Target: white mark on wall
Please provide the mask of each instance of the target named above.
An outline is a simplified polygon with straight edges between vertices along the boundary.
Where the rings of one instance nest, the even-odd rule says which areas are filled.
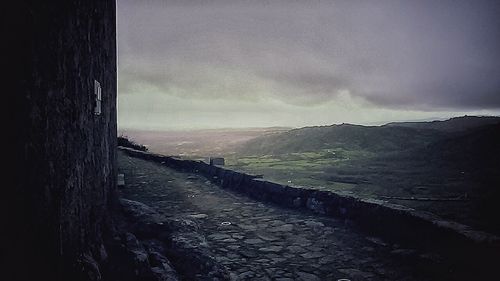
[[[101,111],[102,95],[101,84],[96,80],[94,80],[94,91],[95,101],[94,114],[97,115],[101,115]]]

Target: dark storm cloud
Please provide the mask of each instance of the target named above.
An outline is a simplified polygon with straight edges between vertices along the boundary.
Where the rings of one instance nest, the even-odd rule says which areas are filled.
[[[496,1],[128,1],[118,0],[118,25],[120,94],[136,94],[147,85],[166,95],[200,99],[259,99],[274,98],[293,105],[308,106],[328,101],[347,91],[351,96],[365,100],[382,107],[403,107],[418,110],[500,108],[500,2]]]

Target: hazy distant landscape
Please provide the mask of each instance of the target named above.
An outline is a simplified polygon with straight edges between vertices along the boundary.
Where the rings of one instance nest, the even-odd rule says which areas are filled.
[[[117,134],[130,138],[138,143],[146,145],[149,151],[155,152],[165,155],[180,156],[191,159],[202,158],[209,156],[226,156],[230,154],[234,154],[239,147],[246,142],[257,137],[270,135],[287,131],[291,128],[274,127],[272,128],[225,129],[188,130],[180,131],[155,131],[133,130],[120,130]]]
[[[224,156],[229,168],[250,173],[263,175],[266,179],[281,183],[317,189],[330,190],[359,197],[380,199],[435,213],[443,217],[465,223],[490,232],[500,233],[500,225],[495,216],[500,210],[496,202],[500,195],[500,121],[500,117],[477,117],[465,116],[444,121],[422,122],[399,122],[378,126],[365,126],[345,124],[294,129],[286,128],[236,129],[164,132],[128,131],[121,132],[137,142],[147,145],[150,151],[190,159],[202,160],[209,156]]]

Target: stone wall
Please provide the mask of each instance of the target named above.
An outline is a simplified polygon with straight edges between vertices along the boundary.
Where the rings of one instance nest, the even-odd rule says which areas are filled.
[[[342,195],[332,192],[283,185],[263,180],[254,176],[207,164],[200,161],[181,160],[156,154],[137,151],[126,148],[120,149],[132,156],[157,162],[177,170],[202,174],[210,180],[223,188],[230,189],[247,195],[258,200],[270,202],[286,207],[309,210],[319,214],[339,218],[370,235],[379,236],[389,241],[399,243],[406,246],[419,248],[431,252],[437,252],[466,265],[478,269],[486,266],[490,269],[494,268],[493,264],[500,254],[500,238],[490,234],[474,230],[464,225],[442,219],[432,214],[389,203],[384,201],[363,199]]]
[[[15,1],[2,10],[2,60],[8,73],[3,93],[7,98],[4,104],[8,106],[8,133],[4,136],[9,143],[5,159],[10,164],[8,168],[8,185],[3,186],[6,211],[2,209],[2,214],[8,214],[7,223],[1,228],[7,240],[2,240],[2,251],[9,263],[4,263],[13,277],[4,280],[23,280],[35,274],[38,280],[74,280],[91,278],[98,279],[97,263],[106,257],[102,244],[102,237],[108,218],[108,208],[111,203],[116,183],[116,19],[115,0],[83,0],[79,1]],[[100,82],[102,89],[102,115],[95,115],[94,79]]]

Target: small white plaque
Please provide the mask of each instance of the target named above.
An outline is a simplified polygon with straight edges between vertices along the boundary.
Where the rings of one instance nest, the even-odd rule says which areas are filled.
[[[94,114],[97,115],[101,115],[101,111],[102,95],[101,84],[96,80],[94,80],[94,91],[95,101]]]

